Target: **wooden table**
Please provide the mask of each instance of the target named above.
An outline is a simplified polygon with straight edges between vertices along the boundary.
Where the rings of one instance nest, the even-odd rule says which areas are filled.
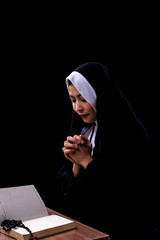
[[[43,240],[109,240],[109,235],[97,230],[79,222],[74,220],[75,222],[76,226],[76,229],[67,231],[62,233],[58,234],[43,238]],[[47,208],[49,215],[56,214],[69,219],[73,220],[74,219],[72,219],[61,214],[48,208]],[[0,240],[13,240],[13,238],[11,238],[1,233],[0,234]]]

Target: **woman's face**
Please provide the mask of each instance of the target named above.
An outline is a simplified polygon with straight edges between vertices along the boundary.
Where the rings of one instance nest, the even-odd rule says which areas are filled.
[[[97,117],[94,109],[83,97],[72,84],[70,85],[69,86],[69,95],[72,103],[73,109],[83,120],[83,121],[87,123],[91,123],[95,122]]]

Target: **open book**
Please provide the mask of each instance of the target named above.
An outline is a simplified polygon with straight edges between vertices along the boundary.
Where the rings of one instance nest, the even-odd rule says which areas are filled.
[[[35,185],[25,185],[27,186],[22,186],[7,188],[0,188],[0,225],[1,225],[4,220],[21,220],[24,225],[30,229],[34,236],[36,236],[38,239],[69,230],[76,228],[74,221],[58,215],[49,215],[46,207],[42,199],[34,186]],[[0,232],[1,232],[17,239],[24,240],[30,240],[30,233],[26,229],[19,227],[14,228],[7,232],[0,226]]]

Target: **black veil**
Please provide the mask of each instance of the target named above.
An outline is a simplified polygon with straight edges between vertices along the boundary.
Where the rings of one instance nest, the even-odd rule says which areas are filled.
[[[84,76],[94,89],[97,95],[97,101],[96,105],[97,115],[98,130],[97,135],[99,136],[97,144],[99,144],[99,152],[103,153],[103,145],[112,146],[113,149],[119,143],[119,149],[116,150],[121,150],[121,143],[126,144],[130,143],[130,146],[134,144],[138,144],[138,138],[141,144],[142,138],[146,147],[146,143],[149,139],[148,134],[145,128],[141,122],[140,122],[131,106],[120,88],[116,79],[113,73],[108,67],[101,63],[97,62],[88,62],[79,66],[74,70],[80,73]],[[72,135],[76,134],[80,134],[80,131],[85,124],[73,110],[72,115],[70,133]]]

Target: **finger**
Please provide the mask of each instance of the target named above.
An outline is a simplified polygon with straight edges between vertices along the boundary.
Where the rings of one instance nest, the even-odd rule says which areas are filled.
[[[93,145],[91,143],[86,136],[82,135],[80,135],[83,139],[86,144],[90,147]]]
[[[68,149],[64,147],[63,146],[62,151],[65,153],[63,154],[67,154],[74,153],[76,151],[73,149]]]
[[[77,144],[81,144],[79,143],[84,144],[84,141],[82,137],[80,136],[82,135],[74,135],[74,137],[76,141]]]
[[[88,142],[89,141],[87,137],[83,135],[80,135],[81,139],[82,139],[86,142]]]
[[[65,141],[64,146],[65,148],[70,149],[77,149],[78,148],[77,144],[74,144],[66,142]]]
[[[65,154],[65,157],[73,163],[75,163],[71,156],[69,154]]]
[[[74,152],[74,150],[70,149],[70,150],[63,148],[62,149],[63,153],[64,151],[64,156],[73,163],[74,163],[74,161],[70,154],[73,154]]]
[[[76,143],[76,139],[74,137],[68,136],[67,138],[67,142],[72,143]]]

